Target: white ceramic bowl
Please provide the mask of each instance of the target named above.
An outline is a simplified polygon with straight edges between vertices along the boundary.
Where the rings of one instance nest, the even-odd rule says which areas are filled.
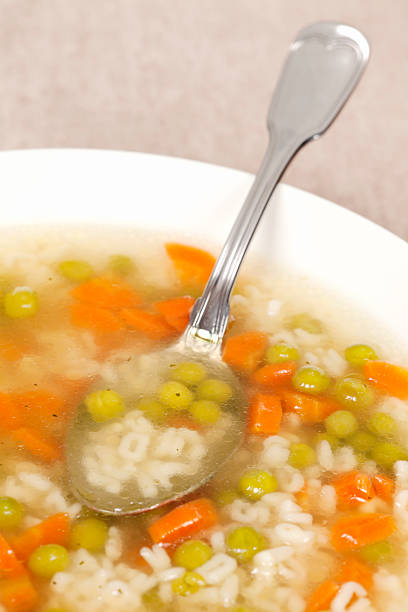
[[[203,245],[222,245],[251,183],[252,176],[243,172],[193,161],[128,152],[78,150],[30,150],[0,153],[0,200],[2,204],[1,224],[86,223],[125,225],[163,232]],[[291,270],[342,296],[375,319],[406,346],[408,335],[408,245],[396,236],[367,220],[317,196],[286,185],[280,185],[263,218],[251,247],[251,252]]]

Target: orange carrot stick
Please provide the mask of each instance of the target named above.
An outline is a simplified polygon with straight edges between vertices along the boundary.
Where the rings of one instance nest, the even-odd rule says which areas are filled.
[[[253,434],[269,435],[273,435],[279,432],[282,416],[282,408],[280,399],[277,395],[256,393],[251,400],[249,410],[249,432]]]
[[[200,498],[177,507],[156,521],[147,528],[150,535],[155,543],[168,542],[174,542],[189,537],[198,532],[214,525],[218,520],[215,509],[211,501],[206,498]]]
[[[281,394],[284,412],[291,412],[297,414],[303,422],[309,424],[320,423],[333,412],[339,409],[339,407],[336,402],[331,399],[324,396],[313,396],[293,391],[283,391]]]
[[[23,575],[18,577],[0,581],[0,604],[4,607],[7,612],[31,612],[38,600],[38,595],[28,575]]]
[[[285,361],[287,362],[275,363],[266,365],[254,371],[250,379],[251,384],[260,385],[271,387],[276,387],[288,384],[291,380],[296,370],[296,361]]]
[[[266,334],[260,332],[252,331],[228,338],[225,344],[223,354],[223,360],[231,367],[248,375],[255,370],[264,355],[267,343],[267,338]]]
[[[395,519],[390,515],[375,513],[369,514],[357,514],[348,516],[341,518],[335,522],[331,529],[331,541],[336,551],[341,552],[351,551],[367,545],[388,538],[396,529]]]
[[[350,582],[356,582],[360,584],[368,591],[373,587],[373,570],[368,565],[361,561],[352,557],[343,560],[334,579],[341,583]]]
[[[402,367],[391,364],[391,363],[379,361],[366,361],[363,367],[364,375],[377,390],[383,393],[402,399],[408,399],[408,370]]]
[[[141,333],[149,338],[157,340],[169,338],[174,335],[175,331],[160,314],[151,313],[138,309],[134,308],[132,309],[124,309],[119,312],[122,321],[131,329],[133,329]]]
[[[0,391],[0,426],[2,430],[12,431],[20,426],[24,423],[24,416],[21,411],[19,407],[11,394],[1,393]]]
[[[118,331],[124,327],[122,322],[115,312],[113,312],[107,309],[80,302],[74,302],[70,307],[71,322],[73,326],[90,330],[101,333],[110,333]]]
[[[39,546],[47,544],[58,544],[64,546],[68,544],[70,518],[68,514],[63,513],[59,513],[49,517],[42,522],[28,529],[14,539],[12,542],[13,549],[19,560],[26,561],[34,550]]]
[[[327,580],[319,585],[312,594],[307,601],[305,612],[320,612],[324,610],[328,610],[334,598],[340,589],[340,584],[332,580]]]
[[[183,332],[188,323],[190,312],[194,304],[195,300],[193,297],[185,296],[157,302],[153,305],[158,312],[162,315],[166,322],[172,327],[178,331]]]
[[[204,284],[206,283],[210,275],[216,259],[206,251],[193,247],[177,243],[168,243],[165,245],[166,251],[172,262],[178,276],[183,283]]]
[[[94,278],[89,281],[76,287],[71,291],[71,295],[77,300],[95,307],[104,308],[111,310],[118,310],[125,308],[137,306],[141,303],[141,299],[134,289],[121,281],[104,278]]]
[[[376,474],[372,479],[373,487],[376,495],[382,499],[387,502],[391,502],[395,491],[395,483],[392,479],[387,476],[383,474]]]
[[[370,477],[366,474],[355,470],[336,477],[331,483],[334,487],[336,491],[337,502],[340,508],[343,509],[357,506],[361,503],[367,502],[375,496],[374,489]]]
[[[49,440],[44,439],[40,433],[28,427],[21,427],[11,432],[11,437],[18,445],[20,447],[26,451],[48,463],[61,459],[62,455],[61,448]]]
[[[14,551],[4,537],[0,533],[0,576],[3,578],[10,578],[20,576],[26,572],[25,568],[21,561],[17,558]]]

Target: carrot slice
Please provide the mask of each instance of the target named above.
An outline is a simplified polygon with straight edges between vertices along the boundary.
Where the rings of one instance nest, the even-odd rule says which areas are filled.
[[[297,414],[303,422],[309,424],[320,423],[333,412],[339,409],[337,403],[333,400],[324,396],[313,396],[293,391],[283,391],[281,395],[284,412],[291,412]]]
[[[254,371],[259,364],[264,354],[267,343],[267,338],[266,334],[260,332],[252,331],[228,338],[225,344],[223,354],[223,360],[233,368],[241,372],[248,374]]]
[[[61,459],[62,455],[61,448],[49,440],[44,439],[40,433],[28,427],[21,427],[11,432],[11,436],[18,445],[26,451],[48,463]]]
[[[296,370],[296,361],[288,361],[286,362],[269,364],[258,369],[251,375],[250,382],[253,384],[261,385],[271,387],[275,387],[287,384],[290,382]]]
[[[23,575],[18,577],[0,581],[0,604],[9,612],[30,612],[37,603],[38,597],[37,593],[28,575]]]
[[[257,393],[251,399],[249,410],[249,432],[253,434],[269,435],[273,435],[279,432],[282,416],[282,411],[281,400],[277,395]]]
[[[390,515],[374,513],[368,514],[357,514],[344,517],[335,522],[331,529],[331,538],[333,546],[338,552],[347,552],[387,538],[396,530],[396,526],[394,518]]]
[[[183,332],[188,323],[190,312],[194,304],[195,300],[194,298],[187,296],[175,298],[154,303],[154,306],[158,312],[162,315],[166,322],[172,327],[178,331]]]
[[[335,578],[338,582],[343,583],[352,581],[360,584],[368,591],[373,587],[373,570],[368,565],[361,561],[352,557],[350,557],[342,562]]]
[[[141,303],[141,299],[134,289],[130,287],[121,281],[104,278],[94,278],[89,281],[76,287],[71,291],[71,295],[78,301],[89,304],[93,306],[113,310],[119,310],[123,308],[136,306]]]
[[[363,367],[364,374],[373,386],[381,392],[402,399],[408,399],[408,370],[400,366],[385,362],[373,360],[374,361],[366,361]]]
[[[24,423],[24,417],[19,407],[11,394],[1,393],[0,391],[0,424],[2,430],[12,431],[12,430],[17,428]]]
[[[0,358],[6,361],[11,362],[17,361],[22,358],[25,352],[22,346],[20,346],[14,342],[8,341],[2,340],[4,341],[0,341]]]
[[[373,487],[376,495],[382,499],[387,502],[391,502],[395,491],[395,483],[392,479],[387,476],[383,474],[376,474],[372,479]]]
[[[331,483],[334,487],[336,491],[337,500],[339,507],[343,509],[345,508],[354,507],[371,499],[375,496],[374,488],[370,478],[367,474],[355,470],[344,474],[334,479]]]
[[[175,331],[160,314],[151,313],[138,309],[134,308],[132,309],[124,309],[119,312],[120,316],[123,321],[130,328],[138,331],[150,338],[158,340],[168,338],[174,335]]]
[[[332,580],[327,580],[318,586],[309,598],[307,602],[305,612],[319,612],[330,608],[331,603],[336,595],[340,589],[340,584]]]
[[[21,561],[17,558],[14,551],[4,537],[0,533],[0,576],[3,578],[9,578],[19,576],[27,572],[25,568]]]
[[[70,307],[71,323],[76,327],[88,329],[95,331],[95,332],[108,333],[119,331],[123,328],[123,324],[121,320],[116,314],[107,309],[80,302],[74,302]]]
[[[30,424],[40,426],[47,426],[51,423],[66,418],[66,408],[62,399],[54,394],[47,391],[38,389],[40,390],[27,391],[20,393],[13,393],[11,396],[22,415],[24,415],[24,419],[28,419]]]
[[[172,542],[189,537],[198,532],[214,525],[218,520],[215,509],[211,501],[206,498],[200,498],[177,507],[156,521],[147,528],[150,535],[155,543],[166,542]]]
[[[204,284],[206,283],[210,275],[216,259],[208,252],[197,248],[177,243],[167,243],[165,246],[166,251],[172,262],[178,276],[183,283]]]
[[[11,542],[16,555],[21,561],[26,561],[34,550],[39,546],[47,544],[58,544],[64,546],[68,545],[70,519],[68,514],[64,513],[59,513],[51,516],[35,526],[28,529],[18,536]]]

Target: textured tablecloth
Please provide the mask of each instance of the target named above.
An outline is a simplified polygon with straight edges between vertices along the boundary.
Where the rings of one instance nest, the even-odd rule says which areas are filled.
[[[368,217],[408,239],[407,193],[408,189],[406,150],[408,142],[408,0],[0,0],[0,145],[1,149],[47,147],[88,147],[126,149],[180,156],[255,171],[267,142],[264,121],[269,99],[289,43],[301,26],[319,20],[337,20],[359,27],[371,41],[372,55],[366,74],[338,120],[324,137],[301,151],[284,178],[287,182],[327,197]]]

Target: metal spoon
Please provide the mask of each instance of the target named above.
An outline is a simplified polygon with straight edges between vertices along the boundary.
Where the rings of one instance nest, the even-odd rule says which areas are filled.
[[[292,43],[272,99],[267,118],[270,140],[263,162],[217,261],[202,296],[195,304],[187,329],[176,345],[163,352],[163,358],[169,363],[188,359],[203,362],[213,374],[229,381],[234,389],[234,408],[230,415],[231,423],[221,445],[216,445],[203,461],[199,472],[176,482],[172,488],[141,499],[136,490],[114,495],[92,486],[86,481],[82,459],[84,433],[92,426],[85,410],[80,410],[67,436],[67,466],[73,492],[85,504],[102,513],[119,515],[143,512],[177,499],[196,489],[207,481],[238,446],[244,432],[247,408],[238,380],[221,358],[221,345],[229,317],[229,301],[239,268],[259,222],[281,176],[293,157],[303,145],[324,133],[342,108],[364,71],[369,55],[369,45],[364,36],[354,28],[339,23],[317,23],[302,29]]]

